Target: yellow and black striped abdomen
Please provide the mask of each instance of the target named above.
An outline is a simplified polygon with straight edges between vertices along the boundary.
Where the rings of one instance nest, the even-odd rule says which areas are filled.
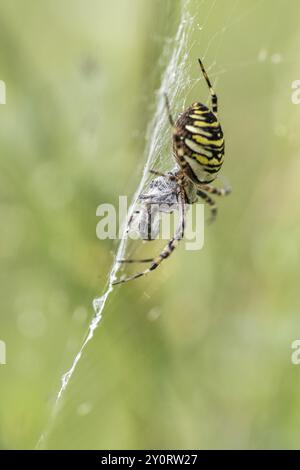
[[[223,162],[225,145],[222,129],[216,115],[204,105],[200,103],[196,103],[180,115],[174,126],[173,141],[175,157],[184,171],[198,181],[203,183],[207,183],[213,181],[220,170]]]

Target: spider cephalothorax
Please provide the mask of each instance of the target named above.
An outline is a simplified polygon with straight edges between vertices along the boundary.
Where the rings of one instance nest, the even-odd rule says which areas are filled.
[[[201,69],[210,91],[211,97],[211,109],[199,102],[195,103],[187,109],[174,121],[170,111],[170,106],[166,95],[166,106],[170,123],[173,130],[173,155],[178,167],[170,172],[164,174],[156,171],[150,171],[157,177],[151,182],[147,192],[139,196],[142,206],[141,210],[134,212],[129,221],[129,228],[136,215],[139,217],[139,231],[142,239],[152,240],[157,230],[152,227],[153,218],[148,216],[154,203],[158,208],[156,213],[166,211],[166,206],[173,207],[175,202],[180,213],[179,224],[175,234],[156,258],[136,260],[132,259],[117,260],[123,263],[150,262],[149,268],[132,276],[113,282],[116,284],[135,279],[149,273],[158,267],[164,259],[168,258],[184,235],[185,223],[186,204],[194,204],[198,198],[203,200],[210,206],[212,219],[216,217],[217,210],[216,205],[210,194],[221,196],[231,193],[229,188],[217,188],[210,185],[215,179],[223,164],[225,146],[222,128],[218,119],[218,100],[202,63],[199,59]]]

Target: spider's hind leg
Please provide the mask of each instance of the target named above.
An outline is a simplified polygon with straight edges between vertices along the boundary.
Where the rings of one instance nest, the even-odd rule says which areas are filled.
[[[231,187],[227,186],[226,186],[222,188],[217,188],[208,184],[202,184],[201,187],[201,189],[209,193],[219,196],[226,196],[230,194],[231,192]]]
[[[215,219],[217,215],[217,206],[214,200],[207,194],[203,191],[201,190],[197,190],[197,195],[207,203],[210,207],[211,212],[211,216],[208,221],[210,223],[212,223]]]
[[[163,260],[167,259],[172,253],[179,243],[180,239],[173,237],[165,247],[162,251],[158,257],[151,260],[151,264],[149,268],[143,271],[123,279],[113,282],[113,285],[124,283],[138,278],[148,274],[155,269],[161,264]],[[148,262],[148,260],[121,260],[118,262]]]

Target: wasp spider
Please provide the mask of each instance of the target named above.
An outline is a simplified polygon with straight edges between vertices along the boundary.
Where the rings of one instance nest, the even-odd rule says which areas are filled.
[[[198,59],[204,77],[208,86],[211,97],[211,109],[198,101],[188,108],[174,121],[171,113],[168,99],[165,95],[167,113],[173,132],[172,138],[173,142],[173,155],[177,164],[176,168],[165,174],[151,170],[156,177],[150,185],[150,192],[140,195],[139,200],[143,202],[142,219],[149,213],[149,209],[152,204],[172,204],[176,201],[180,214],[178,226],[174,235],[158,256],[152,259],[123,259],[117,261],[121,263],[133,263],[140,262],[151,263],[147,269],[124,279],[115,281],[114,284],[123,283],[143,276],[156,269],[162,261],[169,257],[183,237],[185,229],[185,204],[193,204],[200,198],[210,206],[211,212],[211,219],[214,219],[217,213],[217,207],[211,195],[222,196],[230,194],[230,188],[218,188],[211,186],[211,182],[215,180],[223,164],[225,146],[222,128],[218,119],[218,99],[212,87],[210,80],[200,59]],[[151,217],[147,217],[148,223],[140,223],[140,234],[143,239],[153,240]],[[142,211],[136,211],[129,221],[128,228],[135,215]]]

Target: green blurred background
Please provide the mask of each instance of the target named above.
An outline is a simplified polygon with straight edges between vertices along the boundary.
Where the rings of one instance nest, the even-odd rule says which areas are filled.
[[[296,1],[211,0],[184,2],[194,19],[190,43],[191,80],[199,76],[196,57],[205,55],[219,95],[220,113],[226,139],[226,161],[223,171],[234,189],[231,197],[219,203],[220,213],[215,224],[206,228],[204,250],[195,253],[180,247],[161,268],[150,276],[115,289],[109,299],[101,325],[83,355],[53,420],[53,408],[61,376],[70,366],[81,345],[93,315],[92,299],[104,290],[117,242],[96,240],[96,207],[103,202],[117,204],[119,194],[133,195],[143,168],[146,129],[155,108],[155,95],[167,57],[161,59],[164,44],[174,37],[180,18],[180,0],[0,0],[0,79],[7,83],[7,105],[0,105],[0,253],[1,261],[0,294],[1,302],[0,339],[7,343],[7,365],[0,365],[0,448],[35,448],[41,433],[45,432],[44,448],[116,449],[125,448],[299,448],[300,404],[300,367],[291,364],[291,343],[300,336],[299,275],[299,243],[300,235],[299,136],[300,107],[291,103],[291,82],[300,78],[299,64],[300,34],[299,25],[300,3]],[[207,91],[202,82],[193,87],[187,102],[207,99]]]

